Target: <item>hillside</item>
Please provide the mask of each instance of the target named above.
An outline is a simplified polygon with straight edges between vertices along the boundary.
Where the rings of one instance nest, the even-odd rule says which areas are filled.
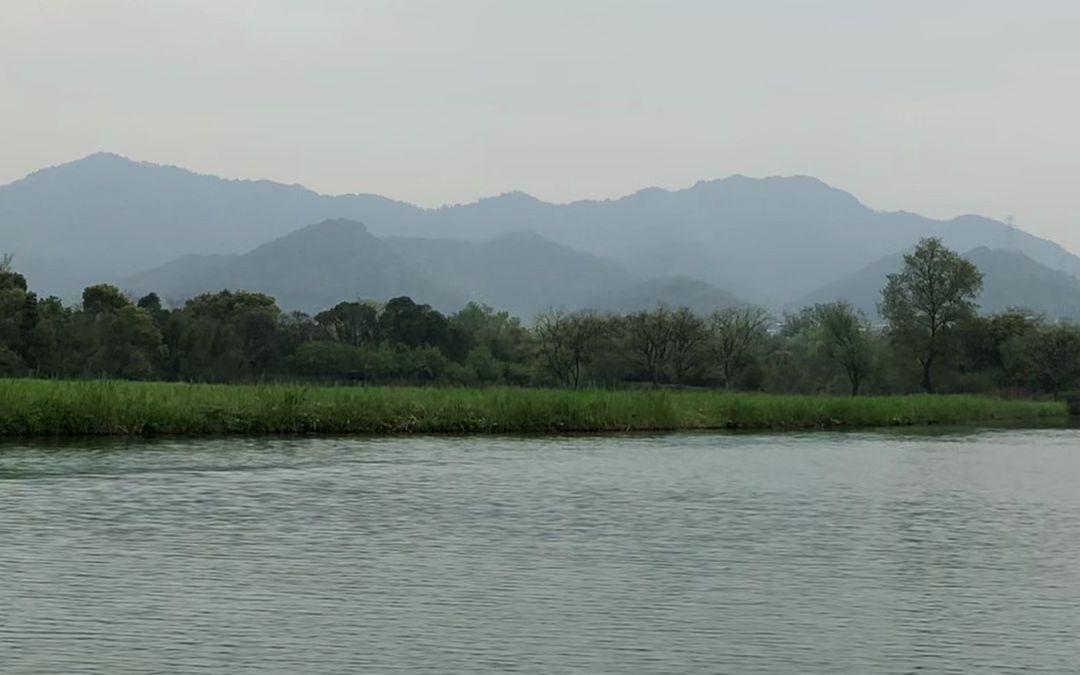
[[[119,282],[122,289],[138,294],[154,291],[169,302],[176,303],[200,293],[220,290],[224,288],[254,290],[274,295],[283,309],[316,312],[346,300],[369,299],[384,301],[392,297],[406,295],[444,310],[455,310],[463,304],[464,298],[431,281],[428,275],[404,260],[360,223],[346,220],[328,220],[307,227],[260,246],[243,255],[225,256],[188,256],[140,274],[130,276]]]
[[[616,263],[557,244],[533,232],[526,231],[502,235],[480,242],[398,237],[388,237],[384,240],[399,256],[425,272],[446,288],[450,288],[470,299],[487,304],[529,320],[539,311],[550,306],[578,307],[596,293],[624,287],[638,280]]]
[[[1080,279],[1036,262],[1022,252],[978,247],[964,255],[984,273],[984,288],[977,301],[982,312],[990,313],[1012,308],[1023,308],[1055,318],[1068,318],[1080,320]],[[894,254],[878,260],[846,278],[822,288],[806,296],[792,308],[844,299],[866,312],[868,316],[877,316],[876,305],[889,274],[899,271],[903,263],[902,254]]]
[[[5,234],[4,247],[27,261],[30,281],[45,293],[72,294],[84,283],[121,278],[187,254],[237,254],[310,223],[333,217],[363,221],[374,235],[480,242],[526,228],[564,246],[612,260],[642,278],[682,275],[696,277],[759,304],[782,305],[812,289],[843,279],[873,261],[910,246],[923,236],[939,236],[952,248],[965,251],[981,247],[1016,249],[1044,266],[1080,276],[1080,259],[1057,245],[989,219],[969,215],[944,222],[904,212],[887,213],[868,208],[851,195],[810,177],[754,178],[739,176],[700,182],[684,190],[645,189],[620,199],[550,204],[521,193],[510,193],[468,204],[426,209],[372,195],[323,196],[299,186],[260,181],[225,180],[172,167],[135,162],[115,155],[101,154],[43,170],[0,188],[0,228]]]
[[[13,252],[33,285],[45,294],[74,295],[86,284],[119,279],[188,254],[237,254],[310,223],[358,212],[373,212],[396,207],[391,200],[365,195],[351,196],[350,202],[364,207],[343,210],[331,199],[301,187],[264,181],[232,180],[197,174],[180,168],[132,161],[113,154],[99,153],[74,162],[41,170],[0,188],[0,231],[4,232],[3,250]]]
[[[596,294],[581,305],[586,308],[619,313],[628,313],[655,308],[660,305],[676,308],[684,306],[703,316],[719,309],[742,306],[747,304],[735,296],[706,282],[683,276],[676,276],[651,279],[612,291]]]
[[[397,237],[377,238],[355,221],[331,220],[307,227],[260,246],[243,255],[212,256],[190,255],[121,280],[121,287],[136,294],[154,291],[174,304],[202,292],[231,288],[258,290],[275,295],[284,308],[316,311],[341,301],[362,298],[382,301],[397,295],[408,295],[447,311],[454,311],[471,299],[528,319],[547,306],[576,307],[598,290],[611,290],[632,284],[638,280],[615,263],[569,249],[531,232],[510,233],[482,242]]]

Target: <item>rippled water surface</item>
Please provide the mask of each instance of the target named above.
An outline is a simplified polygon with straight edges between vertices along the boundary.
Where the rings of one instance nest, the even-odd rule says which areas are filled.
[[[0,446],[0,673],[19,673],[443,673],[1076,673],[1080,667],[1080,431],[1060,430],[911,435],[643,436],[542,439],[462,438],[217,440]]]

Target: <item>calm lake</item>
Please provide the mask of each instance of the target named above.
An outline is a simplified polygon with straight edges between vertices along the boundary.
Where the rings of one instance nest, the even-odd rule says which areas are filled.
[[[548,439],[472,438],[193,440],[0,445],[0,673],[9,674],[277,673],[733,673],[1076,673],[1080,663],[1080,430],[941,433],[605,436]]]

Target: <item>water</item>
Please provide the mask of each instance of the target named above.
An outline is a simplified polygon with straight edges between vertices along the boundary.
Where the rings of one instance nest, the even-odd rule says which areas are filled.
[[[210,440],[0,447],[0,673],[162,673],[738,673],[1076,673],[1080,662],[1080,431],[1060,430],[913,435],[688,435],[523,439]]]

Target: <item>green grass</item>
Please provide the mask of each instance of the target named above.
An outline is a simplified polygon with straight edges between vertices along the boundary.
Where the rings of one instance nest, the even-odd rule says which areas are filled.
[[[1030,421],[1066,417],[1065,403],[1019,401],[963,396],[829,397],[695,391],[576,391],[501,388],[477,389],[326,387],[284,384],[260,385],[218,385],[108,381],[0,380],[0,436],[122,435],[143,434],[429,433],[525,433],[629,431],[691,429],[796,429]]]

